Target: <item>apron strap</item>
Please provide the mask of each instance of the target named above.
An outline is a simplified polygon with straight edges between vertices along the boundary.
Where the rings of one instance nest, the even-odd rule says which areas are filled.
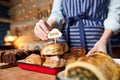
[[[76,16],[72,17],[66,17],[66,26],[67,30],[65,34],[66,34],[66,38],[68,46],[70,46],[70,33],[69,35],[70,31],[70,26],[71,26],[77,22],[78,20],[79,22],[78,26],[79,26],[80,37],[81,47],[85,48],[86,49],[87,49],[86,44],[85,33],[84,28],[84,24],[82,20],[82,19],[86,19],[94,21],[104,21],[104,19],[91,18],[87,16],[84,12],[82,12]]]
[[[81,12],[83,13],[78,14],[77,16],[73,17],[66,18],[66,23],[67,23],[66,27],[67,29],[66,33],[66,37],[68,45],[69,47],[70,45],[70,36],[69,32],[70,34],[69,27],[70,26],[71,26],[77,22],[78,21],[79,21],[79,25],[77,26],[81,26],[79,28],[80,35],[81,47],[85,48],[86,50],[86,41],[85,43],[86,39],[85,41],[84,28],[84,24],[82,20],[82,19],[86,19],[85,13]]]

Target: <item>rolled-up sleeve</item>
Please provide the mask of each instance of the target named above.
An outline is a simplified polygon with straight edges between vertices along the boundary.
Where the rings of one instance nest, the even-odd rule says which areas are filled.
[[[111,29],[115,35],[116,34],[119,32],[120,32],[120,0],[110,0],[110,3],[108,9],[109,7],[108,16],[104,22],[105,29]]]
[[[62,0],[54,0],[53,5],[53,7],[50,15],[48,19],[48,21],[51,20],[55,20],[60,26],[62,23],[63,18],[64,19],[62,12]]]

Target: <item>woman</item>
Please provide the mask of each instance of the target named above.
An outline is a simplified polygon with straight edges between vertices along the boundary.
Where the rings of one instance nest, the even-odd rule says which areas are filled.
[[[119,0],[80,0],[54,0],[52,12],[47,22],[41,20],[36,24],[34,32],[35,32],[35,34],[43,40],[47,40],[47,33],[53,28],[59,26],[57,27],[61,28],[63,35],[59,40],[65,42],[67,42],[70,47],[79,46],[81,46],[85,48],[88,52],[87,56],[88,56],[96,51],[101,51],[106,52],[111,54],[110,48],[108,48],[108,44],[111,36],[113,35],[111,34],[117,34],[120,30],[120,7]],[[65,20],[65,23],[62,28],[61,26],[63,20]],[[109,12],[108,10],[109,7]]]

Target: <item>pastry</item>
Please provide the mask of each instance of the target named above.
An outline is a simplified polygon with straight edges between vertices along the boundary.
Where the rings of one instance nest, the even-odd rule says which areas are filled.
[[[2,58],[5,52],[4,51],[0,51],[0,62],[3,62]]]
[[[46,57],[45,62],[44,61],[43,66],[55,68],[53,67],[59,67],[60,61],[60,60],[59,56],[48,56],[50,57]]]
[[[57,44],[59,43],[55,44],[50,44],[46,46],[44,46],[41,50],[40,54],[43,55],[60,55],[64,54],[63,48],[62,48],[61,44]]]
[[[61,58],[58,56],[48,56],[50,57],[46,57],[45,62],[44,61],[43,66],[50,67],[54,68],[61,67],[65,66],[66,62],[66,60]]]
[[[30,55],[24,59],[25,63],[35,64],[42,65],[43,61],[42,57],[40,55],[36,54],[34,54],[34,53]]]
[[[75,80],[120,80],[120,65],[119,65],[113,61],[113,60],[108,54],[101,52],[96,52],[87,57],[83,57],[78,59],[79,60],[67,65],[65,71],[65,76],[71,78],[73,78]]]
[[[67,59],[67,64],[71,63],[77,60],[78,58],[83,57],[85,56],[86,52],[84,48],[80,47],[73,47],[71,48],[70,49],[70,53]]]
[[[66,60],[62,58],[60,58],[59,67],[64,67],[66,64]]]
[[[69,51],[69,47],[68,47],[67,43],[61,43],[61,45],[65,54],[67,52]]]
[[[13,52],[7,51],[2,55],[2,61],[5,63],[16,63],[17,59],[16,60],[16,56]]]

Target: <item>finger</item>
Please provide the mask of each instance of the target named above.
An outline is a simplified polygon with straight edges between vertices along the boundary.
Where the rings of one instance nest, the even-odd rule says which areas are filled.
[[[39,22],[42,30],[47,33],[49,32],[48,28],[49,26],[45,21],[41,20]]]
[[[35,26],[34,32],[36,36],[43,40],[44,40],[42,36],[41,38],[41,33],[40,35],[36,28]]]
[[[107,52],[106,48],[102,49],[99,49],[98,51],[107,53]]]
[[[43,40],[47,40],[47,38],[41,30],[38,30],[35,26],[34,32],[39,38]]]
[[[87,54],[86,56],[88,56],[94,53],[95,51],[96,53],[96,49],[94,48],[92,48]]]
[[[36,29],[40,32],[41,32],[46,38],[48,34],[48,30],[46,26],[45,27],[45,23],[42,19],[40,23],[39,21],[36,25]]]
[[[45,40],[40,34],[36,32],[36,36],[38,36],[41,40]]]
[[[37,23],[36,26],[36,31],[43,35],[43,37],[47,37],[47,33],[44,31],[40,25],[40,23]]]
[[[41,37],[45,40],[47,40],[47,34],[43,31],[41,29],[36,32],[40,35],[41,35]],[[40,32],[41,32],[41,33],[40,34]]]

